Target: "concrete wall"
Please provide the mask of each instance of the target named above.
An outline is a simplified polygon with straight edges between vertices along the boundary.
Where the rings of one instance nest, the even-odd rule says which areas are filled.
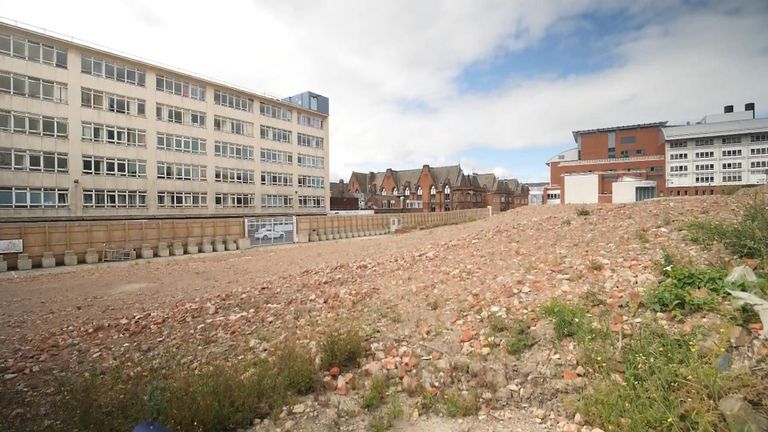
[[[619,181],[613,183],[613,194],[612,203],[631,203],[636,201],[636,187],[655,187],[657,182],[651,181]]]
[[[584,175],[573,175],[564,177],[565,189],[567,192],[564,201],[567,204],[589,204],[598,203],[598,174],[586,174]]]
[[[29,223],[10,223],[0,224],[0,240],[15,239],[22,239],[25,253],[32,259],[34,266],[39,266],[44,252],[53,252],[58,264],[62,264],[64,251],[73,250],[78,256],[78,262],[84,262],[85,251],[89,248],[96,248],[99,252],[103,251],[105,243],[121,247],[128,245],[134,249],[139,249],[142,244],[148,244],[155,249],[160,241],[170,242],[180,241],[185,245],[190,238],[197,240],[198,247],[203,237],[219,237],[237,239],[245,237],[243,218],[213,218],[203,219],[128,221],[100,221]],[[4,258],[9,264],[9,269],[16,267],[16,254],[4,254]]]

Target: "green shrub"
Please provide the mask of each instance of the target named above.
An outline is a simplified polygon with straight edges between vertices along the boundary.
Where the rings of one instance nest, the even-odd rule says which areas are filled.
[[[477,413],[477,396],[472,392],[465,394],[453,391],[446,394],[443,399],[443,411],[446,416],[454,418],[459,417],[466,417],[474,415]]]
[[[655,287],[649,290],[645,297],[644,304],[652,310],[658,312],[679,311],[687,314],[705,310],[713,310],[718,308],[720,297],[726,294],[724,278],[728,275],[724,270],[712,267],[699,267],[679,266],[671,265],[666,272],[667,278]]]
[[[347,368],[357,367],[358,360],[364,356],[366,350],[362,336],[355,329],[350,329],[340,333],[333,332],[326,337],[322,345],[321,362],[321,369],[327,369],[332,367]]]
[[[388,386],[386,379],[379,376],[374,376],[370,382],[363,396],[362,402],[361,404],[364,409],[369,410],[375,409],[382,405],[386,397]]]
[[[585,330],[589,328],[589,324],[587,320],[586,312],[582,307],[566,303],[556,299],[552,299],[547,305],[542,308],[543,315],[553,320],[555,333],[558,339],[562,339],[566,337],[573,337],[578,335]]]
[[[598,259],[594,258],[591,258],[589,262],[589,268],[594,271],[601,271],[604,269],[604,265],[602,261]]]
[[[734,223],[730,223],[714,221],[696,220],[688,223],[686,227],[689,239],[693,242],[708,246],[715,242],[723,244],[737,257],[744,257],[762,260],[768,259],[768,201],[764,198],[756,198],[743,206],[740,220]]]
[[[536,343],[535,339],[531,334],[527,321],[518,319],[511,324],[506,338],[504,344],[507,352],[511,355],[519,356],[520,355]]]
[[[585,208],[581,207],[583,208],[578,208],[576,211],[576,215],[581,217],[585,217],[590,215],[591,214],[589,210]]]

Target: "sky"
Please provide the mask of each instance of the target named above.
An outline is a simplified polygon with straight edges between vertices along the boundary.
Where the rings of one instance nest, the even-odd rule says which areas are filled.
[[[359,0],[229,0],[224,2],[135,0],[89,1],[0,0],[0,16],[40,27],[123,52],[258,91],[287,96],[309,90],[330,97],[330,178],[348,180],[352,171],[395,170],[460,163],[467,172],[489,172],[530,182],[548,179],[547,159],[574,145],[571,131],[658,121],[680,124],[696,121],[731,104],[740,112],[746,102],[755,102],[759,116],[768,116],[768,0],[475,0],[471,1],[403,0],[371,1]]]

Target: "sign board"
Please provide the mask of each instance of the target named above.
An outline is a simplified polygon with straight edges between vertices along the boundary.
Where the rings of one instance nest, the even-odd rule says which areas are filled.
[[[294,232],[295,222],[295,217],[291,216],[277,216],[275,217],[259,217],[245,218],[245,228],[252,247],[257,246],[279,244],[293,243],[295,238]]]
[[[7,253],[23,253],[23,239],[13,239],[11,240],[0,240],[0,254]]]

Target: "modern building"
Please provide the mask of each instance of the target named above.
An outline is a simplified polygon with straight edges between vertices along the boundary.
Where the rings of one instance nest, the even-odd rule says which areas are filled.
[[[524,186],[528,188],[529,192],[528,197],[528,205],[542,205],[544,202],[544,190],[549,184],[545,182],[538,182],[534,183],[525,183]]]
[[[768,118],[755,118],[755,103],[747,103],[743,112],[734,112],[732,105],[725,106],[723,114],[708,115],[696,124],[666,127],[662,129],[666,140],[666,165],[667,189],[670,196],[710,195],[720,193],[723,188],[768,183]]]
[[[664,139],[662,128],[667,122],[630,125],[587,130],[574,131],[573,135],[576,146],[553,157],[547,163],[550,169],[550,183],[544,189],[542,198],[543,204],[575,203],[579,204],[624,202],[630,194],[639,200],[663,195],[665,190]],[[614,197],[614,185],[621,180],[621,198]]]
[[[116,54],[87,44],[0,22],[0,220],[34,220],[224,216],[270,214],[325,214],[329,209],[329,100],[310,91],[288,98],[273,97],[141,60]]]
[[[361,208],[370,209],[380,212],[396,211],[413,212],[440,212],[492,206],[495,211],[504,211],[517,206],[527,204],[527,189],[515,179],[497,179],[494,174],[465,174],[459,165],[436,167],[424,166],[420,169],[396,170],[388,169],[382,172],[353,172],[349,182],[348,191],[361,199]]]

